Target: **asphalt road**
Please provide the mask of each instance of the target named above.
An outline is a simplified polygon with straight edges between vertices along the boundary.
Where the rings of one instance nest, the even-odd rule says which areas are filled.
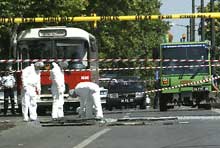
[[[105,122],[83,120],[80,122],[76,115],[71,115],[65,116],[65,123],[60,124],[48,122],[46,121],[50,121],[51,116],[39,116],[39,122],[23,122],[21,116],[10,116],[6,117],[0,116],[0,125],[9,125],[8,128],[0,131],[0,148],[77,148],[143,148],[216,148],[220,147],[220,109],[208,110],[201,110],[186,108],[177,108],[166,112],[158,112],[160,111],[150,109],[146,111],[133,109],[126,110],[104,111],[104,115],[106,119]],[[84,124],[75,124],[76,121]],[[71,121],[67,125],[67,121]],[[50,125],[48,126],[42,126],[44,125]]]

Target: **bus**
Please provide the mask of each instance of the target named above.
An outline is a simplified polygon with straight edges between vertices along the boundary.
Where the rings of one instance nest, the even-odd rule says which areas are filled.
[[[72,98],[68,95],[68,91],[75,88],[76,85],[80,82],[87,81],[98,82],[99,75],[98,70],[98,50],[97,46],[96,39],[93,35],[82,29],[78,28],[69,27],[61,26],[52,26],[54,27],[37,28],[33,28],[23,31],[18,35],[15,43],[13,52],[18,61],[16,66],[17,70],[17,90],[18,106],[21,107],[22,89],[21,70],[35,61],[40,61],[44,62],[45,66],[41,72],[41,94],[37,101],[38,107],[38,111],[42,112],[52,105],[51,84],[50,75],[51,63],[54,61],[68,61],[68,67],[64,74],[65,78],[65,83],[66,87],[65,96],[64,109],[72,108],[74,106],[79,104],[78,98]]]
[[[210,79],[212,75],[212,69],[210,60],[211,58],[211,47],[208,41],[202,42],[190,42],[168,43],[162,43],[160,46],[160,60],[161,58],[160,67],[160,73],[159,71],[160,79],[160,87],[162,90],[159,96],[159,107],[160,111],[166,111],[169,107],[173,107],[175,105],[183,105],[195,107],[196,106],[208,109],[211,107],[210,102],[210,93],[212,90],[212,81],[207,81],[201,82],[201,80]],[[191,62],[188,60],[192,60]],[[195,83],[199,82],[201,83]]]

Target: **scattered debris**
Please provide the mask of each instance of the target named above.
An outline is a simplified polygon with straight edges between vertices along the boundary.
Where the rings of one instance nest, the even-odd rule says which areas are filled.
[[[152,125],[152,122],[155,121],[170,121],[163,124],[165,125],[170,125],[174,124],[171,120],[175,121],[178,119],[175,117],[123,117],[125,118],[120,118],[116,119],[112,118],[99,119],[91,118],[90,119],[86,118],[80,118],[68,119],[64,119],[59,121],[47,120],[40,121],[41,125],[41,126],[45,127],[50,126],[87,126],[91,125],[108,126],[119,126],[126,125],[130,126],[139,125]]]
[[[16,125],[14,123],[8,120],[3,120],[5,121],[0,121],[0,133],[2,130],[6,130],[10,128],[12,128]]]
[[[119,118],[118,121],[157,121],[172,120],[176,120],[179,118],[175,117],[132,117],[128,118]]]

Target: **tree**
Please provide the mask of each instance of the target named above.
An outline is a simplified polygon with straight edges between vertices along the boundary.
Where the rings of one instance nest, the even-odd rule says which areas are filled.
[[[0,2],[0,17],[40,17],[59,16],[78,16],[84,13],[85,9],[88,4],[88,0],[9,0],[11,1],[6,1]],[[27,23],[25,24],[2,24],[0,27],[0,32],[1,36],[0,40],[1,44],[0,46],[3,52],[1,55],[4,57],[9,57],[9,55],[10,39],[12,34],[13,28],[17,28],[15,31],[18,33],[23,30],[26,29],[33,27],[40,27],[46,25],[62,25],[64,24],[50,23],[46,24],[40,23]]]
[[[214,28],[215,26],[214,30],[215,28],[215,35],[216,43],[215,41],[216,46],[218,46],[219,48],[220,44],[220,21],[219,19],[215,19],[215,23]],[[207,40],[211,40],[211,19],[205,19],[205,39]],[[215,1],[214,6],[214,12],[220,12],[220,1]],[[209,3],[205,6],[205,10],[203,11],[207,12],[210,12],[210,3]],[[218,49],[216,54],[218,57],[219,60],[220,52]],[[199,13],[201,10],[201,9],[199,6],[198,9]],[[199,30],[201,30],[201,26],[200,25]],[[198,33],[201,34],[201,32]]]
[[[213,55],[212,55],[214,59],[220,59],[220,21],[219,19],[215,19],[214,25],[215,33],[215,49],[212,49],[212,51]],[[205,19],[205,30],[204,28],[205,32],[205,38],[206,40],[210,40],[211,42],[211,35],[212,37],[211,30],[211,19]],[[220,1],[215,1],[214,6],[214,12],[220,12]],[[210,3],[208,3],[205,8],[205,12],[210,12],[210,7],[211,9]],[[216,73],[220,74],[220,68],[218,67],[213,68],[215,69]],[[198,10],[200,13],[201,8],[199,6]],[[201,26],[200,25],[199,30],[201,30]],[[199,32],[200,34],[202,33],[200,32]]]
[[[159,0],[88,0],[19,0],[10,0],[12,1],[0,2],[0,7],[1,17],[37,17],[60,16],[78,16],[85,15],[89,16],[93,13],[95,13],[99,16],[107,16],[114,15],[112,16],[129,15],[143,15],[160,14],[160,8],[161,4]],[[161,37],[168,30],[168,26],[163,20],[146,20],[144,21],[130,21],[98,22],[97,28],[93,28],[92,23],[85,22],[68,24],[70,26],[80,27],[92,33],[97,37],[99,45],[99,54],[100,58],[151,58],[153,49],[158,48],[161,41]],[[38,27],[46,25],[68,25],[65,23],[46,23],[26,23],[24,24],[19,24],[17,31],[19,33],[21,30],[33,27]],[[146,66],[150,64],[145,62],[141,63],[129,63],[117,62],[119,63],[106,64],[102,64],[99,66],[120,67]],[[2,24],[6,29],[0,29],[3,33],[8,34],[4,40],[10,41],[11,28],[16,28],[14,24]],[[144,70],[132,72],[130,74],[138,74],[140,73],[145,77],[147,72],[150,76],[153,72],[149,73]],[[1,42],[5,44],[4,50],[10,47],[8,42]]]
[[[161,36],[167,32],[168,28],[167,24],[160,20],[149,20],[147,21],[126,21],[122,22],[118,21],[114,22],[99,22],[97,29],[94,29],[94,34],[98,37],[100,53],[100,58],[152,58],[152,50],[159,47]],[[92,12],[102,16],[111,16],[130,15],[145,15],[160,14],[159,10],[160,10],[161,3],[157,0],[105,0],[106,1],[98,0],[90,0],[87,8],[87,12]],[[140,63],[136,64],[132,63],[126,63],[118,62],[107,66],[114,67],[126,67],[141,66]],[[139,71],[132,72],[133,74],[141,72],[143,77],[146,77],[146,73],[151,74],[143,70]],[[142,63],[142,66],[146,66],[150,63]]]

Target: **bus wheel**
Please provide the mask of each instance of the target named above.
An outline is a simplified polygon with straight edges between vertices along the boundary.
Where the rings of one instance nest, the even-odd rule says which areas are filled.
[[[167,99],[166,95],[162,94],[161,95],[159,99],[159,105],[160,111],[167,111]]]
[[[20,115],[22,115],[22,105],[20,104],[18,104],[17,113]]]
[[[211,104],[207,103],[205,104],[198,104],[198,108],[200,109],[211,110]]]
[[[37,110],[37,114],[42,116],[43,115],[47,114],[46,113],[46,109],[47,111],[46,107],[38,106]]]

